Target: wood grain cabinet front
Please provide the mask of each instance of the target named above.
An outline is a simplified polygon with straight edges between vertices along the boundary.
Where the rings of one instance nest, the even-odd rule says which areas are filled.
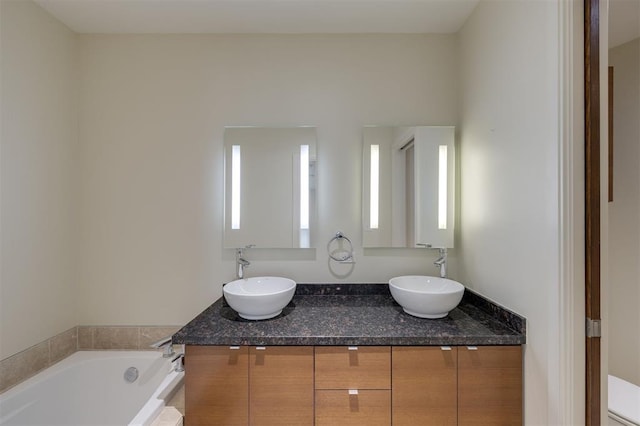
[[[391,422],[391,348],[387,346],[332,346],[324,347],[316,346],[315,351],[315,426],[389,426]]]
[[[316,426],[389,426],[391,422],[391,390],[316,390]]]
[[[467,347],[461,346],[458,351],[458,425],[462,426],[479,425],[503,425],[513,426],[522,425],[523,385],[522,362],[522,346],[489,346]]]
[[[317,346],[270,346],[263,347],[229,346],[188,346],[185,359],[185,425],[190,426],[263,426],[278,425],[301,426],[405,426],[428,425],[448,426],[501,425],[515,426],[522,425],[523,380],[521,346],[436,347],[420,346],[361,346],[357,347]]]
[[[391,389],[391,350],[389,346],[315,346],[315,389]]]
[[[248,348],[241,346],[195,346],[187,345],[185,349],[185,423],[191,426],[212,426],[216,425],[233,426],[248,426]]]
[[[392,354],[392,386],[393,398],[392,409],[394,426],[436,425],[443,426],[457,426],[457,357],[458,347],[428,347],[408,346],[406,347],[393,347]]]
[[[273,425],[312,426],[314,421],[314,397],[313,346],[269,346],[265,347],[227,346],[187,346],[185,357],[185,424],[189,426],[268,426]]]
[[[250,347],[249,354],[250,358],[249,367],[249,413],[250,425],[255,426],[287,425],[292,426],[312,426],[314,422],[314,361],[313,346],[271,346],[261,347]]]
[[[522,425],[522,397],[523,393],[522,368],[522,350],[520,346],[481,346],[473,347],[462,346],[457,347],[394,347],[392,355],[392,398],[393,426],[422,425],[440,425],[479,426],[498,425],[513,426]]]

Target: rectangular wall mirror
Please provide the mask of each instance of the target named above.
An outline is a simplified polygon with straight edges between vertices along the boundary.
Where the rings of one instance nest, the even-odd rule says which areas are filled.
[[[316,216],[315,166],[316,165],[316,127],[284,127],[280,128],[250,127],[226,127],[224,135],[225,153],[224,248],[237,248],[254,245],[258,248],[313,248]]]
[[[455,159],[455,126],[409,126],[403,127],[381,126],[368,126],[363,128],[363,246],[370,248],[415,247],[452,248],[454,243]]]

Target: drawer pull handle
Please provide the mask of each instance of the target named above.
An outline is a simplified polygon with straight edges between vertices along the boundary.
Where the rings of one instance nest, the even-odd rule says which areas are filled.
[[[453,349],[449,346],[441,346],[441,350],[444,351],[450,351]]]
[[[266,347],[264,346],[258,346],[257,345],[256,350],[260,350],[262,351],[266,350]]]
[[[350,351],[356,351],[358,350],[358,346],[349,346],[348,349]]]
[[[230,346],[229,349],[232,350],[239,350],[240,348],[240,346]]]
[[[475,346],[467,346],[467,349],[470,351],[476,351],[479,349]]]
[[[348,392],[349,395],[358,395],[358,390],[356,389],[349,389]]]

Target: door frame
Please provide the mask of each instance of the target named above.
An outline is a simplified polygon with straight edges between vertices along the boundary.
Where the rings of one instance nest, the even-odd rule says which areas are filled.
[[[585,289],[585,312],[587,324],[600,323],[601,317],[601,211],[600,130],[601,132],[600,98],[600,0],[584,0],[584,48],[585,132]],[[585,344],[585,418],[587,426],[601,425],[601,340],[599,329],[591,333],[586,333]]]

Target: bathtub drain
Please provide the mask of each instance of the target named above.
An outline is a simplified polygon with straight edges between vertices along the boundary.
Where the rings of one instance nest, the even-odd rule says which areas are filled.
[[[138,369],[134,367],[129,367],[124,373],[124,378],[126,382],[132,383],[136,381],[139,375]]]

